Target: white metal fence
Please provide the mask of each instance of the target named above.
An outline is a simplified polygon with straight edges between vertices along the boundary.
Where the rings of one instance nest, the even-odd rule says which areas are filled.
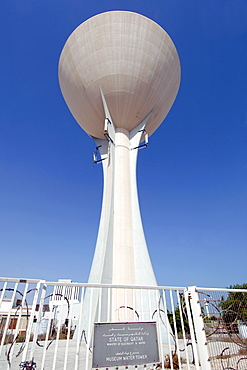
[[[94,348],[92,322],[156,322],[159,353],[159,361],[154,363],[146,363],[138,366],[130,365],[126,368],[135,368],[158,369],[158,368],[207,370],[212,369],[233,370],[247,369],[247,329],[246,325],[247,309],[247,290],[208,289],[195,287],[152,287],[120,286],[72,283],[67,281],[49,282],[38,280],[1,278],[0,283],[0,369],[37,369],[41,370],[92,369],[92,354],[99,349]],[[120,304],[112,311],[112,296],[121,296]],[[90,297],[88,307],[83,306],[86,289]],[[155,307],[152,299],[156,297]]]

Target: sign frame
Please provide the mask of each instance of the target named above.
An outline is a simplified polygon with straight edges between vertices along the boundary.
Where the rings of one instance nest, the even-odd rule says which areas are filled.
[[[128,322],[94,323],[93,347],[92,368],[106,368],[113,367],[150,364],[155,364],[160,362],[158,337],[157,332],[157,325],[156,321],[138,322]]]

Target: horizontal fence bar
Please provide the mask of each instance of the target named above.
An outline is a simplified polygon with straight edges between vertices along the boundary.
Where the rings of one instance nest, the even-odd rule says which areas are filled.
[[[174,286],[160,286],[138,285],[126,285],[106,284],[88,283],[84,283],[70,282],[72,283],[57,281],[59,282],[51,282],[42,280],[32,279],[28,279],[10,278],[0,277],[0,282],[27,283],[31,283],[36,284],[39,282],[45,282],[47,286],[65,286],[70,285],[68,286],[87,287],[103,288],[136,289],[140,289],[161,290],[183,290],[186,288],[185,287],[178,286],[180,287]]]

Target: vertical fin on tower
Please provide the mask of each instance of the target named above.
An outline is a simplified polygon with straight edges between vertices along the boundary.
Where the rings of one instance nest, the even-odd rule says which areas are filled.
[[[103,91],[101,86],[99,86],[101,97],[105,114],[104,133],[105,138],[113,144],[114,144],[115,140],[115,128],[109,109],[107,105],[106,100],[104,96]]]
[[[145,130],[146,125],[148,122],[157,105],[155,105],[151,111],[149,113],[135,128],[130,131],[130,139],[131,149],[134,149],[139,147],[140,141],[143,134]],[[145,137],[145,141],[147,140]]]

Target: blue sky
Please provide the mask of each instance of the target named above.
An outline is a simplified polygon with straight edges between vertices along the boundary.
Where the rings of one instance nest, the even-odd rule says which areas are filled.
[[[177,48],[181,60],[182,77],[180,89],[175,103],[165,121],[151,137],[149,148],[140,151],[137,170],[140,202],[145,233],[158,283],[162,285],[183,286],[191,285],[217,287],[246,282],[247,250],[247,24],[247,0],[151,0],[111,0],[105,1],[59,0],[2,0],[0,15],[0,71],[1,75],[0,96],[0,276],[38,278],[55,281],[59,278],[70,278],[74,281],[86,282],[94,252],[101,206],[102,186],[102,172],[100,164],[92,168],[93,142],[73,119],[60,93],[57,75],[58,59],[66,39],[79,24],[95,14],[110,10],[128,10],[140,13],[156,21],[169,33]]]

